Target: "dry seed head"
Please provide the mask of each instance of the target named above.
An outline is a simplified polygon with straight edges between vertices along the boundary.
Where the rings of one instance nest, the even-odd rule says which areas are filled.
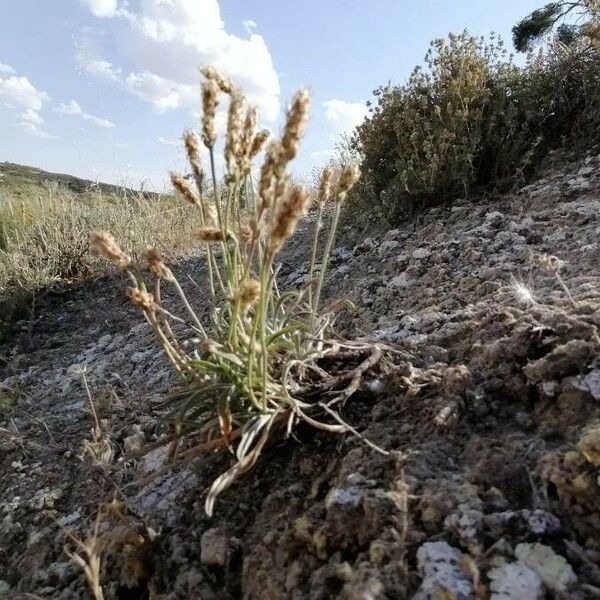
[[[308,204],[310,196],[304,186],[299,185],[294,187],[284,199],[278,203],[276,211],[269,235],[268,244],[268,249],[271,254],[277,253],[287,238],[293,234],[300,218]]]
[[[194,131],[190,130],[184,132],[183,138],[190,164],[197,180],[201,180],[202,176],[202,171],[200,155],[200,148],[198,139]]]
[[[336,201],[341,202],[344,200],[347,194],[357,182],[361,174],[359,166],[355,163],[351,163],[343,168],[341,173],[337,191]]]
[[[127,290],[127,294],[133,303],[135,305],[139,308],[141,308],[144,312],[151,313],[155,312],[156,308],[156,304],[153,295],[148,292],[137,287],[132,287]]]
[[[126,254],[115,240],[112,235],[106,232],[94,232],[92,235],[92,244],[98,251],[101,254],[116,265],[122,268],[128,268],[132,263],[130,256]]]
[[[203,75],[210,81],[214,81],[217,85],[224,93],[231,94],[235,89],[230,79],[226,77],[216,69],[211,66],[203,66],[200,70]]]
[[[270,209],[274,199],[273,184],[276,169],[279,162],[282,151],[280,142],[276,140],[269,144],[265,156],[264,162],[261,168],[259,186],[259,197],[261,201],[260,208],[261,212]]]
[[[330,166],[324,168],[321,174],[320,181],[318,196],[318,203],[321,207],[329,198],[331,194],[331,187],[333,175],[333,168]]]
[[[238,233],[237,237],[241,244],[246,244],[250,242],[253,237],[253,233],[254,229],[252,224],[247,223],[243,223],[238,229]]]
[[[173,185],[178,192],[190,203],[198,206],[200,204],[197,196],[190,184],[183,176],[175,172],[171,172],[171,180]]]
[[[238,91],[234,91],[231,95],[230,103],[228,113],[227,132],[227,136],[225,148],[225,159],[229,176],[234,180],[239,179],[240,173],[240,164],[244,157],[243,138],[244,125],[243,114],[244,98]]]
[[[557,275],[564,266],[564,262],[557,257],[552,255],[544,254],[535,256],[535,261],[540,269],[544,271],[548,275],[553,276]]]
[[[215,126],[216,110],[218,103],[218,94],[219,88],[217,83],[213,79],[209,79],[203,83],[201,88],[202,94],[202,107],[203,111],[202,118],[202,136],[205,147],[212,148],[216,141],[216,130]]]
[[[250,159],[252,159],[261,151],[270,135],[270,131],[266,129],[263,129],[256,134],[253,139],[249,155]]]
[[[199,240],[203,242],[214,242],[225,241],[226,237],[227,237],[219,227],[207,226],[199,229],[195,236]]]
[[[246,112],[243,128],[243,134],[242,134],[244,146],[247,150],[248,154],[251,149],[258,118],[258,112],[256,106],[250,106]]]
[[[239,301],[243,307],[248,307],[254,304],[258,300],[260,293],[260,282],[254,279],[247,279],[241,283],[234,295],[234,301]]]
[[[255,128],[257,123],[258,113],[257,108],[251,105],[246,112],[241,137],[242,155],[240,159],[240,166],[242,177],[250,171],[251,163],[251,153],[253,145]]]
[[[156,277],[172,281],[173,277],[171,270],[167,267],[162,258],[155,248],[147,245],[145,252],[146,257],[150,270]]]
[[[206,224],[211,224],[217,222],[217,212],[214,203],[203,199],[202,204],[203,216]]]
[[[287,118],[283,136],[281,141],[284,152],[285,159],[288,161],[294,159],[297,154],[300,140],[304,133],[308,122],[310,107],[310,95],[307,89],[303,89],[298,91],[295,95],[287,115]]]
[[[214,341],[207,338],[207,339],[202,340],[200,344],[199,345],[199,349],[202,353],[206,353],[210,354],[214,353],[217,349],[217,345]]]

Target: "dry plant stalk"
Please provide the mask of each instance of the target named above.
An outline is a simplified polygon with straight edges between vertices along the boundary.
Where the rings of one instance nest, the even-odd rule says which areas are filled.
[[[195,237],[204,244],[211,303],[211,324],[203,321],[170,269],[152,247],[145,251],[149,269],[156,281],[154,292],[145,282],[141,273],[133,267],[127,255],[108,234],[95,233],[94,244],[103,255],[127,271],[133,284],[128,293],[132,301],[142,310],[169,358],[187,383],[173,401],[173,417],[178,432],[200,434],[210,439],[218,436],[235,451],[237,463],[213,483],[206,502],[206,511],[211,514],[216,496],[240,475],[254,465],[264,445],[275,431],[290,430],[298,419],[331,432],[352,431],[331,408],[335,398],[326,405],[302,399],[312,383],[307,375],[324,372],[314,364],[336,348],[326,343],[326,334],[333,317],[323,313],[320,300],[324,277],[336,234],[341,204],[360,175],[357,164],[344,166],[337,183],[330,167],[323,172],[318,199],[319,218],[316,225],[310,266],[311,282],[307,289],[280,294],[275,275],[275,259],[309,207],[310,195],[304,186],[290,186],[289,164],[296,156],[310,116],[310,94],[302,89],[292,98],[281,138],[268,144],[256,186],[252,182],[251,163],[267,142],[268,131],[257,130],[258,113],[228,79],[211,67],[203,67],[201,139],[208,151],[212,185],[205,185],[197,136],[191,131],[184,133],[184,143],[196,184],[195,189],[181,174],[171,174],[172,183],[182,196],[200,210],[202,225]],[[226,171],[221,185],[215,167],[216,111],[221,93],[228,94],[229,104],[224,150]],[[176,316],[163,307],[159,290],[161,281],[173,286],[182,303],[185,314]],[[325,202],[334,201],[333,216],[318,270],[318,239]],[[173,322],[186,323],[201,343],[190,353],[174,333]]]
[[[99,538],[99,529],[101,518],[101,514],[99,510],[94,526],[92,534],[84,542],[71,533],[67,532],[67,537],[77,548],[79,552],[72,552],[65,546],[65,554],[77,565],[83,570],[88,587],[94,600],[104,600],[104,596],[100,581],[101,563],[101,544]]]

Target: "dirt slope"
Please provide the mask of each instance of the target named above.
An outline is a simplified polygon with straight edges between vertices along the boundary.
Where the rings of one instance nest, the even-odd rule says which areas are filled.
[[[346,334],[375,338],[396,347],[401,354],[380,364],[344,410],[344,417],[369,439],[394,453],[385,458],[353,436],[338,437],[301,428],[295,438],[270,448],[257,468],[220,498],[214,518],[203,515],[204,491],[231,460],[224,454],[204,455],[163,473],[164,447],[140,457],[139,448],[164,435],[165,394],[173,387],[172,375],[143,321],[121,294],[122,281],[101,281],[48,301],[1,353],[7,358],[0,372],[0,587],[6,597],[81,598],[87,594],[82,574],[62,552],[68,527],[84,538],[92,527],[98,504],[116,497],[127,502],[100,526],[114,542],[104,563],[103,583],[105,598],[325,599],[372,600],[399,598],[597,598],[600,594],[600,410],[600,154],[550,168],[543,179],[505,198],[430,210],[410,225],[335,251],[328,297],[353,299],[357,309],[339,313],[338,328]],[[93,424],[82,383],[83,369],[115,456],[107,469],[79,459]],[[280,275],[288,285],[306,279],[306,231],[298,232]],[[203,271],[191,261],[180,268],[202,283]],[[543,255],[554,255],[564,262],[559,272],[568,293],[554,274],[556,263]]]

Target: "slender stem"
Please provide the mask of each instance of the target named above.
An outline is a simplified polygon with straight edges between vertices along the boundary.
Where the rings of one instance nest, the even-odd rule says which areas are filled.
[[[175,277],[171,281],[175,287],[180,297],[183,302],[186,309],[187,310],[196,326],[204,337],[208,340],[208,336],[203,326],[199,320],[195,312],[189,303],[185,294],[179,283]]]
[[[319,277],[316,289],[315,291],[314,302],[312,309],[312,314],[313,326],[315,325],[315,321],[319,308],[322,289],[324,278],[336,233],[339,220],[341,202],[336,202],[331,228],[329,234],[324,251],[322,261]]]
[[[320,203],[319,205],[312,248],[309,271],[309,286],[308,290],[309,296],[309,303],[313,312],[316,310],[313,306],[312,302],[313,300],[313,281],[317,250],[318,250],[318,244],[319,234],[322,227],[322,223],[323,203]]]
[[[198,191],[200,214],[201,212],[201,224],[203,227],[207,225],[207,216],[205,213],[205,209],[203,201],[204,192],[203,179],[203,174],[196,169],[194,169],[194,178]],[[214,305],[216,298],[213,269],[214,257],[210,245],[207,245],[206,250],[208,257],[208,266],[210,291],[212,304]],[[214,270],[218,271],[215,264],[214,266]]]
[[[211,174],[213,186],[213,198],[217,214],[218,224],[225,236],[227,232],[224,226],[225,223],[221,206],[219,200],[217,186],[216,168],[214,154],[214,149],[209,147],[209,153],[211,170]],[[227,277],[228,284],[230,281],[229,275],[230,275],[229,269],[230,269],[228,249],[226,241],[222,241],[221,245],[223,256],[223,261]],[[229,287],[226,291],[230,293],[232,291]]]

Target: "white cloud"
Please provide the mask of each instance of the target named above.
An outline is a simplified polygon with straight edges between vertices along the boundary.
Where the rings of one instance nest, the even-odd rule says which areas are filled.
[[[9,74],[15,74],[15,69],[9,65],[1,63],[0,64],[0,73]]]
[[[176,108],[181,104],[182,91],[181,86],[167,79],[158,76],[147,71],[139,74],[131,73],[124,82],[129,90],[135,94],[140,99],[153,104],[160,111],[164,111]]]
[[[26,77],[11,76],[5,79],[0,78],[0,99],[7,105],[16,108],[38,112],[41,110],[44,103],[49,100],[49,96],[45,93],[37,90]]]
[[[120,68],[115,67],[112,63],[97,56],[97,52],[93,49],[89,38],[82,39],[76,42],[77,53],[76,51],[76,60],[78,64],[83,70],[92,75],[100,77],[115,82],[121,82],[121,78],[122,72]]]
[[[122,70],[120,68],[116,68],[108,61],[100,59],[95,59],[91,59],[86,61],[81,59],[80,63],[87,72],[93,75],[99,76],[115,82],[119,82]]]
[[[332,136],[333,140],[338,138],[339,134],[352,132],[354,128],[362,123],[367,114],[368,109],[365,103],[352,103],[337,99],[333,99],[322,102],[325,109],[325,116],[334,131]]]
[[[180,143],[174,140],[170,140],[162,136],[160,136],[157,141],[165,145],[174,146],[179,147]]]
[[[75,100],[71,100],[70,102],[66,103],[59,103],[58,107],[55,109],[58,113],[66,115],[81,115],[83,111],[81,107]]]
[[[129,90],[143,100],[151,103],[161,111],[181,107],[195,109],[198,102],[197,88],[200,78],[197,67],[209,63],[223,72],[244,89],[250,102],[258,105],[264,117],[271,122],[279,115],[279,79],[268,48],[262,36],[253,33],[246,39],[227,33],[222,19],[218,0],[140,0],[137,12],[116,8],[113,14],[123,22],[120,44],[126,59],[135,65],[134,70],[124,79],[111,63],[95,56],[79,55],[80,63],[88,72],[123,81]],[[92,0],[85,0],[89,6]]]
[[[50,138],[51,136],[40,128],[44,121],[39,113],[43,108],[44,104],[51,99],[45,92],[37,90],[33,84],[25,77],[13,75],[4,79],[0,77],[0,101],[9,107],[21,113],[21,121],[19,125],[23,130],[31,135],[43,138]]]
[[[81,115],[84,120],[91,122],[98,127],[105,128],[113,128],[117,126],[114,123],[106,119],[101,118],[91,115],[87,113],[84,113]]]
[[[252,34],[253,31],[257,28],[257,24],[254,20],[248,19],[243,21],[243,25],[248,34]]]
[[[117,14],[117,0],[80,0],[80,3],[90,10],[95,17],[111,17]]]
[[[71,100],[67,103],[60,103],[55,109],[56,112],[64,115],[75,116],[79,116],[84,120],[91,122],[99,127],[106,128],[114,128],[115,124],[108,120],[97,117],[84,111],[77,101]]]
[[[21,118],[26,122],[38,125],[42,125],[44,122],[44,120],[39,113],[31,109],[28,109],[22,113]]]
[[[36,123],[27,121],[22,121],[20,124],[21,129],[30,135],[44,139],[52,139],[55,137],[40,129]]]

